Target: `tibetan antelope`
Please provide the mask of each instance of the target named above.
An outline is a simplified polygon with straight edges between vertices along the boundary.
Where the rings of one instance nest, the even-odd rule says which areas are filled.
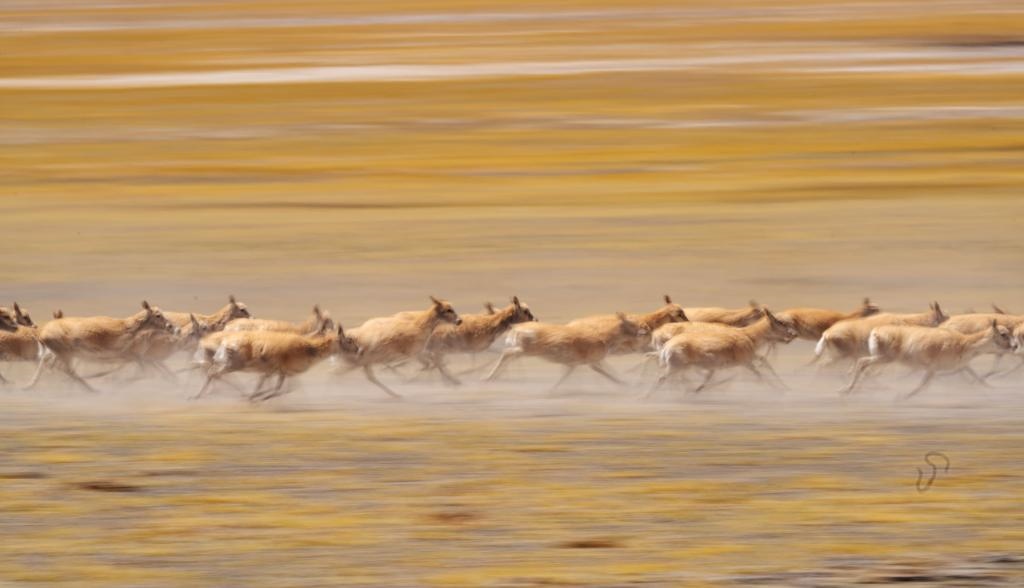
[[[0,316],[5,314],[11,317],[19,326],[32,327],[36,326],[28,312],[21,308],[17,302],[14,302],[12,308],[0,307]]]
[[[184,312],[173,312],[169,311],[164,313],[168,320],[175,326],[183,329],[191,323],[190,315],[194,315],[201,324],[208,325],[212,332],[222,330],[231,320],[250,318],[251,316],[245,304],[237,301],[234,296],[230,294],[228,304],[212,314],[207,315]]]
[[[527,305],[520,302],[517,296],[513,296],[511,304],[504,309],[498,310],[488,304],[484,306],[488,314],[461,314],[462,324],[443,323],[437,326],[431,335],[420,358],[425,365],[425,369],[438,368],[447,381],[453,384],[460,384],[459,380],[443,369],[445,356],[457,353],[469,353],[474,354],[489,349],[498,337],[503,334],[512,326],[520,323],[533,322],[537,320]]]
[[[432,307],[423,311],[409,311],[386,317],[381,317],[368,320],[358,327],[351,329],[348,334],[355,340],[361,350],[358,356],[346,355],[341,356],[350,365],[344,372],[354,369],[361,368],[368,380],[394,398],[402,397],[378,380],[372,368],[374,365],[395,363],[404,360],[415,358],[422,354],[429,339],[437,326],[443,323],[459,325],[463,322],[450,303],[431,296]],[[446,379],[454,379],[446,370],[443,363],[436,365]]]
[[[331,324],[321,320],[321,328],[318,332],[311,334],[264,330],[224,332],[219,333],[217,348],[213,356],[213,364],[207,375],[207,380],[193,399],[203,396],[215,381],[233,372],[246,371],[259,373],[260,377],[253,392],[248,396],[251,401],[263,401],[283,394],[282,388],[286,378],[304,373],[315,364],[332,355],[358,355],[359,345],[338,325],[336,330],[331,328]],[[277,376],[277,383],[272,388],[263,389],[265,381],[273,376]]]
[[[127,318],[116,318],[99,316],[89,317],[67,317],[51,321],[39,328],[38,338],[46,350],[41,354],[35,374],[26,389],[32,388],[38,381],[45,368],[57,368],[83,387],[90,391],[96,392],[73,368],[73,361],[77,359],[104,361],[116,361],[124,358],[138,336],[147,330],[159,330],[173,332],[176,328],[167,319],[159,308],[150,306],[148,302],[142,301],[143,310]]]
[[[744,327],[732,327],[720,324],[692,323],[662,345],[659,355],[662,372],[644,397],[650,397],[671,377],[685,373],[688,369],[699,368],[706,370],[704,381],[693,391],[697,393],[707,387],[712,378],[718,370],[734,367],[742,367],[752,372],[760,379],[765,380],[760,368],[764,368],[778,381],[778,376],[758,352],[761,347],[774,342],[788,343],[798,336],[796,330],[780,320],[765,307],[761,319]]]
[[[38,358],[40,345],[36,337],[36,328],[21,325],[14,313],[5,309],[0,309],[0,361],[33,361]],[[6,384],[7,380],[0,374],[0,384]]]
[[[792,308],[776,314],[777,318],[793,327],[797,331],[799,339],[818,341],[827,329],[840,321],[851,319],[865,318],[879,313],[881,309],[871,303],[869,298],[864,298],[861,306],[850,312],[845,312],[827,309],[815,308]]]
[[[298,334],[311,334],[320,330],[327,315],[322,311],[318,305],[314,305],[311,316],[301,323],[296,323],[280,320],[247,318],[235,319],[228,323],[224,330],[229,332],[236,331],[267,331],[288,332]]]
[[[868,355],[868,339],[872,329],[882,326],[893,325],[936,327],[950,318],[944,314],[937,302],[932,302],[928,312],[905,314],[879,313],[864,318],[841,320],[824,331],[815,347],[815,356],[810,365],[815,363],[828,353],[832,358],[830,366],[845,360],[854,360]]]
[[[566,366],[563,374],[550,390],[553,390],[563,383],[578,366],[585,365],[610,380],[620,385],[624,383],[609,372],[604,363],[605,358],[617,347],[631,345],[631,341],[638,339],[646,341],[649,334],[648,328],[620,312],[615,315],[618,323],[614,330],[609,330],[604,324],[569,324],[525,323],[513,326],[506,338],[506,347],[485,380],[494,380],[503,368],[514,359],[525,356],[533,356]]]
[[[994,313],[974,313],[955,315],[942,324],[942,328],[965,334],[971,334],[987,330],[992,320],[1012,331],[1024,322],[1024,315],[1016,315],[1007,313],[997,306],[993,305]],[[995,349],[988,352],[995,355],[995,360],[985,377],[995,374],[1004,357],[1009,351],[1002,349]]]
[[[762,318],[763,313],[756,301],[750,300],[748,308],[732,309],[713,307],[703,307],[685,308],[685,314],[691,322],[702,322],[719,323],[735,327],[743,327],[753,323]]]
[[[688,321],[688,315],[681,306],[672,302],[670,296],[666,294],[663,298],[665,305],[654,311],[647,313],[626,315],[631,321],[643,327],[648,335],[660,327],[667,324],[676,324]],[[620,320],[617,314],[608,314],[581,318],[570,321],[567,325],[606,331],[613,337],[620,329]],[[609,354],[616,355],[645,352],[649,347],[649,339],[642,337],[635,337],[619,338],[613,347],[609,350]]]
[[[985,381],[968,366],[971,359],[979,354],[998,349],[1011,349],[1013,343],[1010,330],[993,320],[985,330],[966,335],[954,331],[917,326],[891,325],[875,327],[870,333],[868,343],[870,356],[858,358],[851,381],[839,392],[843,395],[853,391],[869,367],[894,362],[898,362],[926,372],[924,378],[905,398],[910,398],[928,386],[935,374],[965,371],[980,382]]]

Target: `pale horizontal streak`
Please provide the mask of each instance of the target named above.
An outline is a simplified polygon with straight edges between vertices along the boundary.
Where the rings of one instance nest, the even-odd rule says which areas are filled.
[[[980,73],[1013,74],[1024,70],[1024,47],[988,52],[1000,60],[978,60],[985,55],[976,51],[903,50],[893,51],[860,51],[720,56],[700,58],[663,58],[504,62],[457,64],[398,64],[263,68],[184,72],[0,78],[0,89],[49,89],[58,90],[147,88],[203,86],[375,82],[408,82],[486,78],[583,75],[587,74],[680,71],[710,67],[776,64],[793,73],[820,73],[873,71],[898,72],[902,69],[910,73],[929,70],[976,75]],[[891,63],[898,60],[923,61],[939,58],[955,63]],[[786,64],[800,63],[796,69]],[[871,61],[889,62],[885,63],[864,63]]]

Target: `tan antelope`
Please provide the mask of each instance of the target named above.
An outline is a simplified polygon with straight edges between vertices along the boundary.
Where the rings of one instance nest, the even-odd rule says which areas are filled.
[[[664,343],[659,353],[662,372],[644,397],[650,397],[669,379],[695,368],[706,369],[705,379],[693,392],[699,392],[706,388],[718,370],[734,367],[743,367],[764,381],[764,376],[758,367],[768,370],[774,378],[779,379],[767,362],[757,353],[761,347],[774,342],[788,343],[798,336],[796,330],[780,320],[765,307],[762,318],[752,324],[742,327],[731,327],[727,325],[702,323],[691,323],[681,332]]]
[[[166,366],[165,361],[179,352],[192,353],[196,348],[200,340],[212,332],[213,327],[209,324],[202,322],[190,313],[190,323],[173,332],[156,329],[141,331],[134,337],[131,345],[125,351],[124,357],[120,358],[120,365],[112,369],[85,377],[90,378],[106,375],[133,363],[140,367],[140,373],[144,373],[148,368],[152,368],[169,380],[177,380],[173,372]]]
[[[38,357],[40,346],[35,336],[36,328],[20,325],[17,318],[12,312],[5,309],[0,309],[0,361],[32,361]],[[7,380],[0,374],[0,384],[6,384]]]
[[[702,322],[719,323],[736,327],[743,327],[753,323],[763,317],[762,310],[755,301],[751,300],[748,308],[732,309],[713,307],[703,307],[685,308],[685,313],[690,322]]]
[[[830,365],[846,360],[854,360],[869,355],[868,340],[872,329],[880,326],[897,325],[935,327],[945,322],[949,317],[943,313],[938,303],[933,301],[928,312],[906,314],[880,313],[864,318],[843,320],[836,323],[824,331],[815,348],[815,358],[809,363],[814,364],[828,353],[832,358]]]
[[[327,316],[318,305],[314,305],[311,316],[301,323],[293,323],[288,321],[267,319],[241,318],[230,321],[224,329],[226,331],[267,331],[288,332],[298,334],[311,334],[320,330],[323,322]]]
[[[457,353],[476,353],[488,350],[498,337],[503,334],[513,325],[537,320],[527,305],[520,302],[517,296],[513,296],[511,305],[499,311],[489,304],[485,305],[488,314],[461,314],[461,324],[444,323],[437,326],[427,342],[421,358],[427,368],[438,368],[447,381],[454,384],[460,384],[459,380],[443,369],[445,356]]]
[[[169,312],[164,313],[167,318],[176,328],[186,328],[191,322],[190,315],[194,315],[200,323],[206,325],[213,331],[222,330],[228,322],[237,319],[242,319],[251,317],[246,305],[237,301],[234,296],[230,294],[228,304],[212,314],[206,315],[187,312]]]
[[[115,361],[124,357],[140,334],[148,330],[161,330],[173,332],[176,328],[167,319],[159,308],[150,306],[148,302],[142,301],[142,311],[125,319],[99,316],[89,317],[67,317],[51,321],[39,328],[38,337],[45,349],[40,358],[35,374],[26,389],[31,388],[37,383],[44,369],[57,368],[83,387],[90,391],[96,392],[73,368],[73,360],[80,359],[102,361]]]
[[[851,319],[865,318],[879,313],[880,309],[871,303],[869,298],[864,298],[860,307],[850,312],[845,312],[819,308],[792,308],[776,314],[777,318],[793,327],[798,334],[799,339],[818,341],[827,329],[840,321]]]
[[[260,378],[249,399],[253,401],[262,401],[281,395],[286,378],[304,373],[315,364],[332,355],[345,354],[355,356],[360,351],[357,343],[345,333],[340,324],[336,329],[328,328],[331,324],[321,320],[321,331],[310,334],[263,330],[224,332],[218,334],[218,346],[213,358],[213,364],[206,381],[194,399],[203,396],[215,381],[233,372],[248,371],[260,374]],[[277,376],[276,386],[264,390],[263,386],[271,376]]]
[[[993,305],[994,313],[971,313],[952,316],[941,325],[942,328],[964,334],[971,334],[987,330],[992,321],[1012,331],[1024,322],[1024,315],[1015,315],[1007,313],[997,306]],[[1000,348],[994,348],[987,353],[996,355],[995,361],[986,375],[991,376],[996,372],[1005,354],[1011,351]]]
[[[654,311],[647,313],[626,315],[631,321],[644,327],[645,331],[649,334],[659,327],[670,323],[675,324],[688,321],[688,315],[681,306],[672,302],[670,296],[666,294],[663,298],[665,305]],[[620,330],[620,320],[616,313],[579,318],[569,322],[567,326],[582,326],[607,332],[612,336]],[[633,337],[618,340],[615,346],[608,350],[610,355],[617,355],[646,352],[649,348],[649,340],[644,337]]]
[[[22,309],[17,302],[14,302],[12,308],[0,307],[0,315],[5,314],[13,318],[16,323],[21,326],[30,327],[36,326],[28,312]]]
[[[997,349],[1010,349],[1013,345],[1011,331],[992,320],[988,329],[966,335],[954,331],[917,326],[897,325],[880,326],[871,330],[868,343],[870,356],[858,359],[850,383],[839,392],[843,395],[853,391],[869,367],[888,363],[897,362],[925,371],[924,379],[905,398],[913,397],[927,386],[936,374],[965,371],[980,382],[985,383],[968,365],[969,361],[978,354]]]
[[[436,327],[443,323],[461,324],[462,320],[453,308],[451,304],[431,296],[432,305],[428,310],[404,312],[388,317],[381,317],[368,320],[358,327],[351,329],[348,334],[356,341],[361,351],[358,356],[345,355],[341,356],[349,365],[349,369],[343,371],[361,368],[368,380],[394,398],[402,397],[379,381],[373,371],[372,366],[381,364],[385,365],[418,357],[424,350],[428,340]],[[445,369],[442,363],[438,368],[446,378],[453,378]]]
[[[613,349],[631,344],[631,340],[640,339],[646,342],[649,332],[647,327],[631,319],[622,312],[615,314],[618,324],[614,330],[610,330],[603,324],[571,324],[525,323],[513,326],[506,338],[506,346],[497,362],[485,380],[493,380],[508,363],[520,357],[529,356],[537,357],[566,366],[563,374],[551,389],[553,390],[563,383],[577,367],[584,365],[621,386],[623,382],[609,372],[603,362]]]

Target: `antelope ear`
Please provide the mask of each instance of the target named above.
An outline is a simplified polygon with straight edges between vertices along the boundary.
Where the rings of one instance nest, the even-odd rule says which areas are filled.
[[[767,308],[765,307],[761,309],[765,316],[772,322],[777,323],[782,322]]]
[[[151,311],[151,307],[147,300],[143,300],[142,303],[142,308],[148,311]]]
[[[436,306],[441,306],[442,302],[432,295],[428,297],[430,298],[430,299],[434,304]]]
[[[517,295],[512,296],[512,302],[514,306],[518,308],[522,306],[519,300]]]
[[[345,335],[343,326],[339,323],[337,325],[337,331],[339,338],[343,338]]]
[[[994,303],[991,304],[991,305],[994,312],[998,314],[1007,314],[1007,312],[1003,309]],[[15,308],[17,311],[17,306],[15,303]]]
[[[616,317],[620,319],[620,321],[626,322],[628,319],[625,313],[624,313],[620,311],[615,312],[616,316]]]
[[[758,304],[756,300],[752,299],[748,301],[748,303],[751,308],[757,309],[761,309],[760,305]]]
[[[667,294],[666,293],[663,297],[665,303],[668,304],[672,304],[672,302],[671,297]]]
[[[320,308],[316,303],[313,308],[313,312],[315,316],[316,316],[318,320],[322,318],[323,314]]]
[[[233,306],[237,306],[237,302],[235,297],[232,293],[230,296],[229,294],[229,303]]]
[[[13,303],[13,308],[17,316],[21,316],[24,314],[16,301],[14,302]]]
[[[195,330],[197,330],[201,328],[199,321],[198,321],[193,313],[189,313],[190,322]]]
[[[863,300],[863,305],[864,307],[868,307],[871,306],[871,302],[869,297],[865,297]]]

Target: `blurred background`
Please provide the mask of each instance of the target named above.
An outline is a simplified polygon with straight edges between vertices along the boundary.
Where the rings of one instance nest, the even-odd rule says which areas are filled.
[[[166,309],[212,312],[233,292],[259,317],[301,319],[317,301],[348,326],[372,316],[426,306],[429,293],[449,300],[463,313],[518,293],[543,321],[561,321],[597,312],[650,310],[668,293],[685,306],[854,307],[867,295],[886,310],[922,311],[933,298],[955,313],[996,302],[1020,313],[1024,254],[1024,3],[1005,1],[496,1],[2,0],[0,6],[0,216],[3,220],[2,304],[16,299],[43,320],[58,306],[71,315],[130,315],[143,297]],[[445,390],[435,381],[412,385],[411,403],[387,403],[355,377],[341,390],[324,376],[276,407],[249,408],[232,399],[185,405],[183,389],[153,382],[94,398],[60,389],[4,394],[0,433],[0,581],[71,585],[549,585],[698,584],[839,585],[904,581],[1014,585],[1022,580],[1024,480],[1011,461],[1022,441],[1018,387],[958,395],[956,384],[917,407],[892,406],[893,389],[844,405],[834,399],[835,382],[783,373],[800,393],[782,398],[743,384],[719,397],[637,404],[634,396],[583,377],[564,399],[542,395],[554,372],[535,365],[514,370],[504,388]],[[950,452],[957,475],[926,495],[913,491],[914,470],[932,448]],[[793,369],[809,357],[810,346],[797,343],[781,357]]]

